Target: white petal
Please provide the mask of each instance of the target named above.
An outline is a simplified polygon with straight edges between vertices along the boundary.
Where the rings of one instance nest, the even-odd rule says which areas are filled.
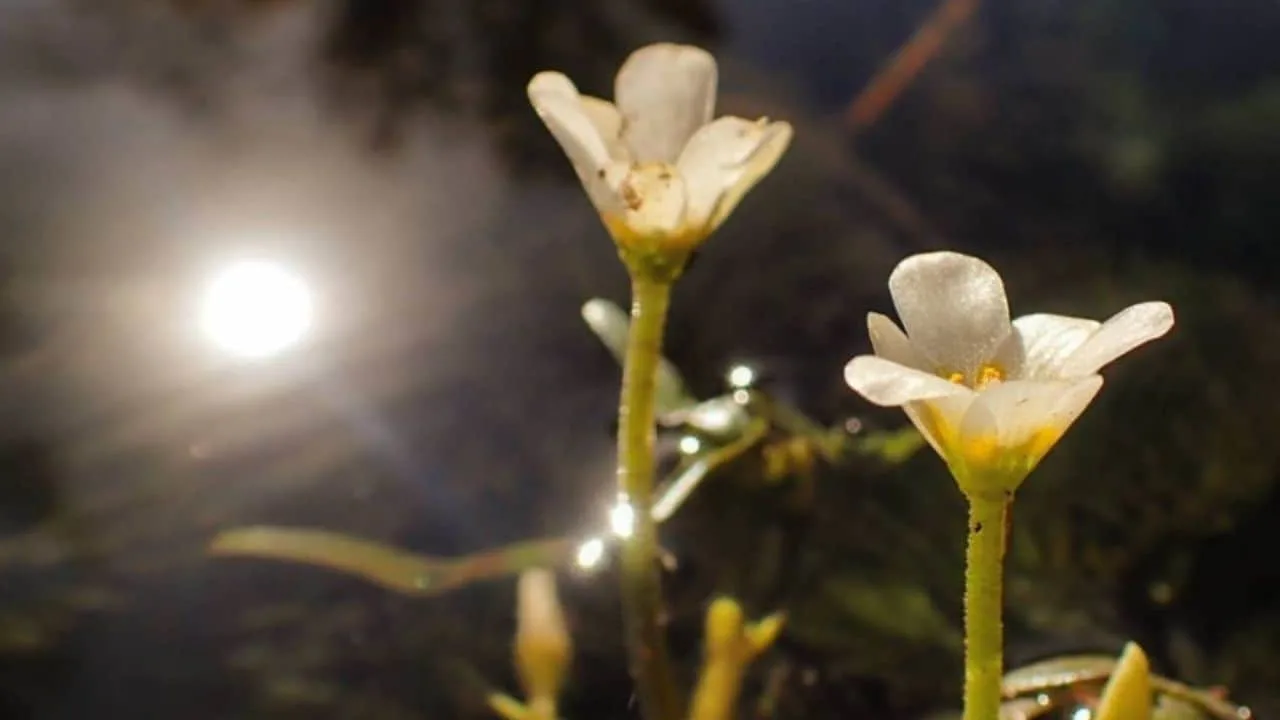
[[[1094,373],[1112,361],[1141,345],[1165,335],[1174,325],[1173,309],[1165,302],[1148,302],[1132,306],[1118,313],[1101,325],[1096,332],[1063,363],[1061,372],[1064,377],[1076,377]]]
[[[615,80],[615,101],[624,119],[622,135],[636,162],[657,162],[674,163],[686,143],[697,129],[708,122],[713,115],[718,78],[716,62],[708,52],[698,47],[659,42],[637,50],[624,62]]]
[[[945,457],[945,451],[941,440],[938,436],[934,424],[927,419],[928,408],[916,403],[909,403],[902,406],[903,411],[913,425],[940,457]]]
[[[961,443],[972,443],[981,439],[994,440],[997,447],[1010,449],[1024,447],[1036,440],[1038,435],[1044,438],[1038,452],[1046,452],[1083,412],[1100,389],[1103,381],[1101,376],[1094,375],[1073,380],[1033,381],[1029,380],[1005,382],[980,392],[964,418],[960,428]]]
[[[1014,332],[1002,346],[996,361],[1009,373],[1009,377],[1020,379],[1047,379],[1058,377],[1063,363],[1073,353],[1102,325],[1094,320],[1049,314],[1033,314],[1020,317],[1013,321]]]
[[[616,161],[630,163],[631,159],[630,154],[625,144],[621,139],[622,117],[616,106],[602,99],[582,94],[579,99],[585,112],[605,143],[610,153],[611,158]]]
[[[963,372],[970,378],[978,366],[990,359],[1011,330],[1008,307],[1002,280],[992,267],[980,259],[952,252],[932,252],[912,256],[901,262],[890,276],[889,285],[899,316],[914,347],[932,362],[937,372]]]
[[[635,167],[627,174],[620,188],[620,192],[627,209],[625,214],[627,226],[631,232],[641,235],[670,235],[683,231],[686,223],[686,189],[682,178],[668,166],[650,164]]]
[[[868,332],[873,350],[877,356],[914,369],[924,369],[926,365],[925,360],[913,346],[906,335],[893,320],[882,314],[872,312],[867,315]]]
[[[748,191],[772,170],[789,144],[792,134],[790,125],[783,122],[753,121],[727,116],[703,126],[694,133],[679,156],[677,165],[689,188],[691,220],[702,223],[708,230],[715,229],[724,221]]]
[[[976,399],[977,393],[969,393],[909,403],[903,406],[904,411],[913,424],[940,456],[945,459],[959,434],[961,424],[971,406]]]
[[[850,386],[873,403],[883,406],[899,406],[909,402],[956,396],[972,395],[972,391],[965,387],[930,374],[875,356],[866,355],[853,358],[845,367],[845,379]]]
[[[618,163],[614,161],[615,147],[601,132],[602,123],[608,123],[607,113],[598,106],[604,101],[583,98],[569,79],[560,73],[540,72],[530,82],[526,91],[535,110],[564,150],[593,203],[601,213],[621,211],[621,200],[611,187],[610,178],[616,182]]]

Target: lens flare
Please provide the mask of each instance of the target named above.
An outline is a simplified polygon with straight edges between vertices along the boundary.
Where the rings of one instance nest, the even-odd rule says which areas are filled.
[[[225,352],[240,359],[257,360],[275,356],[300,342],[311,328],[313,309],[311,293],[303,279],[285,267],[273,262],[260,260],[248,260],[235,263],[223,269],[211,281],[205,291],[200,313],[201,328],[210,341]]]

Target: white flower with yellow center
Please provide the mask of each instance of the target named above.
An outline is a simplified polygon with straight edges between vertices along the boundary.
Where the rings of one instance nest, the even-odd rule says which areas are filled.
[[[868,314],[868,329],[875,355],[856,356],[844,369],[847,383],[874,404],[900,407],[948,465],[966,495],[1012,493],[1090,403],[1102,385],[1100,368],[1131,350],[1168,332],[1175,321],[1171,307],[1163,302],[1140,303],[1123,310],[1105,322],[1048,314],[1025,315],[1011,322],[1003,282],[994,269],[977,258],[951,252],[934,252],[912,256],[898,265],[888,283],[904,332],[888,316]]]
[[[615,80],[615,103],[582,95],[565,75],[555,72],[539,72],[528,85],[528,94],[534,108],[565,151],[590,198],[617,242],[623,247],[647,251],[693,249],[724,221],[748,190],[773,168],[789,143],[792,133],[790,124],[726,116],[713,120],[718,79],[716,62],[708,52],[697,47],[662,43],[640,48],[624,62]]]

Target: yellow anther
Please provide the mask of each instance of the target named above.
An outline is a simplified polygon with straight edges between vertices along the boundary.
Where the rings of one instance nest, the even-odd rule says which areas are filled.
[[[985,363],[977,369],[972,382],[966,374],[958,371],[952,372],[940,372],[939,375],[951,382],[975,389],[980,389],[994,381],[1003,381],[1007,375],[1004,369],[993,363]]]
[[[986,363],[979,368],[976,378],[975,387],[981,388],[994,381],[1004,381],[1006,373],[1002,368],[992,363]]]

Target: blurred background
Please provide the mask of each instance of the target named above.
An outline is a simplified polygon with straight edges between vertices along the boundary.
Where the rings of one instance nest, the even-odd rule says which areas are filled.
[[[1280,710],[1280,492],[1280,201],[1280,5],[1270,0],[390,0],[8,0],[0,5],[0,647],[0,718],[486,718],[468,676],[511,689],[512,582],[503,576],[434,596],[408,596],[319,568],[207,555],[217,532],[254,523],[329,529],[440,557],[459,557],[525,539],[595,533],[613,500],[611,431],[620,371],[578,314],[591,296],[626,303],[626,278],[568,163],[528,106],[523,85],[539,69],[562,69],[589,93],[610,96],[614,70],[635,47],[658,40],[702,43],[721,58],[721,112],[788,119],[798,130],[792,149],[702,253],[677,290],[667,353],[700,396],[720,394],[735,363],[755,369],[758,387],[821,422],[864,434],[903,426],[901,413],[875,410],[843,386],[843,363],[866,349],[865,312],[890,310],[885,279],[909,253],[945,247],[980,254],[1003,272],[1014,309],[1105,317],[1135,300],[1168,299],[1178,311],[1175,333],[1108,370],[1108,388],[1019,494],[1008,564],[1009,664],[1142,642],[1160,671],[1199,685],[1223,685],[1264,718]],[[667,576],[673,649],[684,679],[696,672],[701,611],[714,592],[736,593],[756,615],[785,607],[792,620],[779,646],[754,668],[741,712],[763,718],[916,718],[954,706],[958,695],[963,503],[939,461],[926,451],[904,460],[865,456],[772,473],[748,456],[701,487],[662,537],[678,566]],[[268,259],[308,288],[305,338],[272,358],[238,358],[207,342],[201,304],[210,276],[243,259]],[[607,568],[561,576],[578,656],[563,710],[568,719],[634,717],[622,651],[616,576]]]

